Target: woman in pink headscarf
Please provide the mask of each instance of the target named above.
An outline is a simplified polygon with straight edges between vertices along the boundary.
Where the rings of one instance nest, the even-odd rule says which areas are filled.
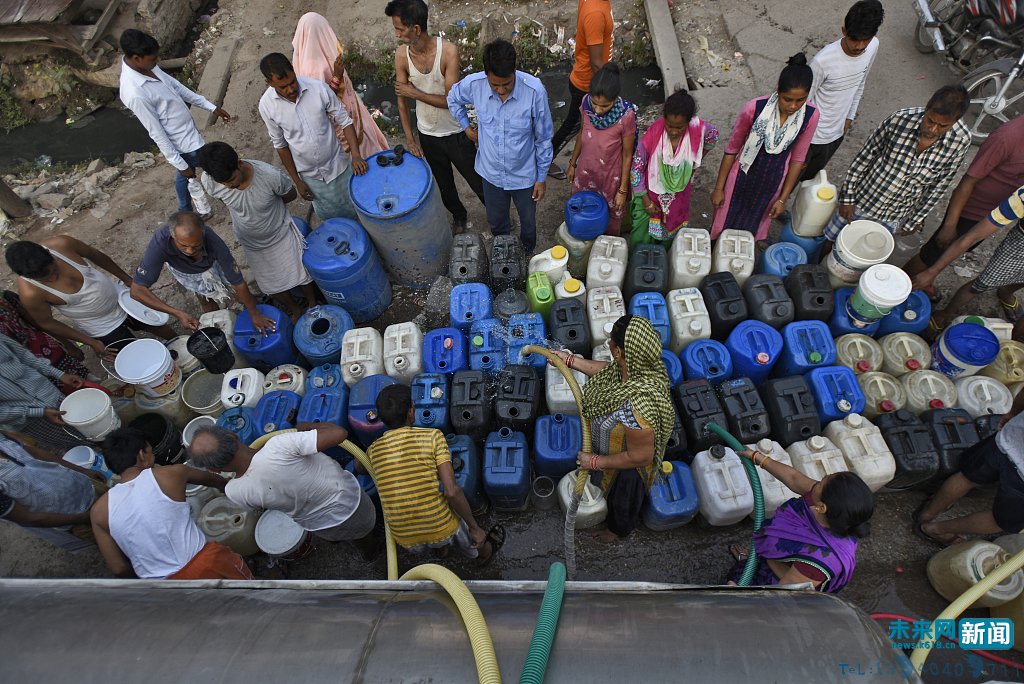
[[[341,45],[329,23],[322,15],[311,12],[300,17],[292,42],[293,48],[292,64],[297,75],[321,80],[332,88],[353,120],[362,158],[367,159],[373,154],[389,148],[388,141],[376,124],[365,105],[358,96],[344,66]],[[338,129],[337,134],[344,148],[348,151],[347,143]]]

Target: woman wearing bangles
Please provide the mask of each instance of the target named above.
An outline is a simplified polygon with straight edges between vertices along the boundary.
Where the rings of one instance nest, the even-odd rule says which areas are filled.
[[[556,352],[569,367],[590,377],[583,388],[582,418],[591,422],[593,453],[579,452],[578,464],[587,470],[603,472],[602,486],[608,505],[607,530],[595,533],[594,538],[606,543],[626,536],[638,526],[645,497],[659,469],[675,418],[666,371],[662,362],[660,338],[648,321],[640,316],[626,315],[617,320],[610,333],[609,347],[613,357],[613,362],[588,360],[566,352]]]
[[[874,506],[873,496],[869,488],[857,474],[850,472],[831,473],[819,482],[759,451],[743,450],[739,455],[750,460],[800,496],[783,503],[753,538],[759,561],[752,585],[796,584],[810,582],[818,591],[836,593],[853,577],[858,540],[868,535]],[[738,582],[747,561],[747,548],[734,544],[729,550],[737,562],[729,574],[729,585]]]

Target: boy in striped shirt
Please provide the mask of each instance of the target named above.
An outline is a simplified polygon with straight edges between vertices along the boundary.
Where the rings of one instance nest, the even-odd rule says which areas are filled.
[[[464,493],[457,483],[446,440],[440,430],[413,427],[414,411],[410,387],[398,384],[383,388],[376,402],[378,415],[388,428],[387,432],[370,446],[367,453],[375,472],[375,482],[391,533],[398,544],[411,551],[438,550],[442,556],[452,544],[465,556],[479,559],[481,564],[488,563],[504,541],[504,530],[498,526],[486,533],[476,522]]]

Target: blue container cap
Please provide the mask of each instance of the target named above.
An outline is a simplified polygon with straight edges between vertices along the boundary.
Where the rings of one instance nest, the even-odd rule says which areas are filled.
[[[367,158],[368,172],[360,176],[353,174],[350,180],[350,195],[359,213],[381,220],[395,219],[416,210],[425,201],[433,186],[433,177],[426,163],[421,159],[407,152],[399,156],[394,150],[384,150]]]
[[[362,263],[374,249],[364,228],[356,221],[345,218],[334,218],[326,220],[306,238],[307,246],[302,256],[303,263],[308,269],[320,272],[332,271],[350,264]]]
[[[564,211],[566,225],[569,232],[576,239],[585,241],[594,240],[606,230],[608,218],[608,204],[602,194],[592,191],[582,191],[574,194],[567,200]],[[577,219],[583,219],[582,223]]]
[[[993,362],[998,355],[1000,347],[998,339],[992,331],[982,325],[969,322],[963,322],[952,326],[943,333],[942,338],[946,346],[957,359],[968,363],[974,366],[985,366]]]

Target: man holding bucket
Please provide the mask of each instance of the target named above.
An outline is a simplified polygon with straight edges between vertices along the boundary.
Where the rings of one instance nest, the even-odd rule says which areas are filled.
[[[355,476],[342,468],[335,460],[324,454],[323,450],[339,444],[347,438],[347,430],[331,423],[300,423],[297,432],[277,435],[271,438],[258,450],[242,443],[234,433],[220,426],[205,426],[196,430],[188,450],[190,460],[195,466],[218,472],[234,472],[237,476],[226,485],[225,494],[230,500],[242,506],[282,511],[315,536],[330,542],[349,541],[360,551],[366,561],[373,560],[379,552],[379,537],[375,533],[376,511],[373,503],[360,486]]]
[[[824,232],[828,250],[846,224],[858,218],[874,220],[886,226],[891,233],[900,230],[903,235],[911,234],[921,229],[926,218],[951,184],[970,147],[969,128],[960,120],[969,105],[969,95],[962,86],[943,86],[932,95],[925,107],[901,109],[893,113],[875,129],[851,164],[840,192],[838,209]]]
[[[195,330],[199,328],[199,320],[188,313],[163,302],[151,290],[166,265],[175,280],[187,290],[196,294],[202,312],[210,312],[223,308],[233,297],[240,301],[252,317],[255,327],[266,334],[275,330],[276,326],[273,321],[258,310],[257,303],[227,246],[215,231],[208,228],[197,213],[186,211],[173,214],[169,222],[159,228],[151,239],[132,281],[131,290],[132,297],[153,309],[167,313],[177,318],[186,329]]]

